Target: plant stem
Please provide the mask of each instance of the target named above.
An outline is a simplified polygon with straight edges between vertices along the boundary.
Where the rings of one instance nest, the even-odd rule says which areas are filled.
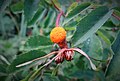
[[[119,20],[120,20],[120,17],[118,16],[114,13],[111,15],[113,16]]]
[[[60,19],[63,13],[63,11],[61,11],[58,15],[56,21],[56,27],[60,27],[59,26]]]
[[[59,11],[61,11],[61,9],[57,7],[53,1],[51,0],[51,1],[55,8]]]

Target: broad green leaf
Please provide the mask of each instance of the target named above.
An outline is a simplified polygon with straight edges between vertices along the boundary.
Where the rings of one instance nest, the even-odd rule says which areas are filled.
[[[38,8],[40,0],[25,0],[24,3],[24,9],[25,19],[28,21],[30,21],[35,13],[35,12]]]
[[[99,39],[94,33],[89,39],[84,42],[84,45],[82,49],[86,52],[89,56],[98,60],[102,60],[103,52],[101,41]]]
[[[119,32],[117,37],[112,46],[111,46],[114,53],[113,57],[110,63],[106,72],[106,76],[108,81],[119,81],[120,79],[119,75],[120,77],[120,32]]]
[[[111,45],[111,41],[108,39],[109,38],[105,36],[105,33],[100,32],[102,31],[97,31],[97,33],[106,43],[107,44],[110,46]]]
[[[112,21],[107,21],[107,23],[106,21],[102,27],[102,29],[110,29],[116,26],[115,25]]]
[[[76,7],[69,12],[67,14],[65,19],[63,23],[63,26],[67,23],[78,15],[80,14],[80,12],[85,10],[92,4],[88,3],[84,3],[82,4],[81,4]]]
[[[18,71],[23,68],[21,67],[16,67],[17,65],[22,64],[24,63],[32,60],[43,56],[47,54],[46,53],[40,50],[32,50],[30,51],[17,56],[16,58],[11,64],[8,68],[8,71],[11,73],[12,72]]]
[[[87,39],[99,29],[108,19],[111,15],[113,11],[111,10],[110,12],[106,6],[102,6],[100,7],[99,7],[94,10],[81,20],[77,26],[76,30],[72,38],[72,41],[75,47],[76,46],[78,45]]]
[[[42,19],[44,16],[47,10],[48,9],[44,9],[43,11],[43,8],[39,8],[32,19],[28,22],[28,26],[36,24],[37,21]]]
[[[65,25],[65,27],[74,27],[75,28],[77,26],[78,22],[77,21],[73,21]]]
[[[56,14],[51,8],[48,12],[48,13],[44,20],[43,19],[42,27],[47,28],[48,27],[49,28],[52,24],[52,27],[54,23],[56,18]],[[47,31],[47,30],[46,29],[46,31]]]
[[[70,77],[75,78],[82,79],[84,81],[84,80],[91,81],[95,81],[93,80],[98,81],[105,81],[105,78],[103,73],[101,72],[97,72],[89,70],[84,70],[86,71],[82,70],[84,71],[80,70],[82,71],[76,71],[75,73],[69,74]]]
[[[42,48],[40,49],[45,48],[51,46],[53,44],[50,40],[50,39],[44,36],[36,35],[37,36],[32,36],[29,38],[28,39],[25,43],[24,46],[26,48],[23,48],[27,50],[28,48],[28,50],[31,49],[38,49]]]
[[[57,14],[53,11],[49,19],[47,27],[53,26],[55,23],[56,15]],[[47,22],[46,21],[46,23],[47,23]]]
[[[24,4],[23,1],[19,1],[21,2],[17,2],[17,3],[10,6],[11,11],[16,14],[19,13],[21,13],[22,12],[24,8]]]
[[[115,37],[113,34],[115,32],[110,31],[106,31],[106,29],[102,29],[102,28],[98,30],[97,33],[106,43],[106,45],[107,43],[110,48],[110,46],[113,42]],[[103,35],[102,36],[102,34],[103,34]]]

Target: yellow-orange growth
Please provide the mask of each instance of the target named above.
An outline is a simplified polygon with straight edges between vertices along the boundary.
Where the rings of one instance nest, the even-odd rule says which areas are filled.
[[[62,27],[56,27],[54,28],[53,28],[50,34],[50,38],[52,42],[57,43],[64,41],[66,38],[66,32],[64,28]]]

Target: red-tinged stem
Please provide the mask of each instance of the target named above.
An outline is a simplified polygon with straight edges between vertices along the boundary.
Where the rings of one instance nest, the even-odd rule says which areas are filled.
[[[51,0],[55,8],[59,11],[61,11],[60,8],[57,7],[52,0]]]
[[[113,16],[119,20],[120,20],[120,17],[116,15],[113,13],[112,16]]]
[[[59,26],[60,19],[63,13],[63,11],[61,11],[58,15],[56,21],[56,27],[60,27]]]
[[[59,12],[63,12],[60,7],[59,9],[58,6],[56,6],[52,0],[51,0],[53,5],[54,5],[54,6]],[[62,15],[65,17],[65,16],[64,12]]]
[[[68,48],[67,42],[66,39],[64,40],[63,41],[58,43],[58,44],[61,49],[66,48]]]

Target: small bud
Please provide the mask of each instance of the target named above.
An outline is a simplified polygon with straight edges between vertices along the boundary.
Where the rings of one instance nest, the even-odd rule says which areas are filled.
[[[68,50],[64,52],[65,59],[68,61],[71,61],[73,58],[73,51],[69,50],[68,52]]]
[[[62,54],[56,58],[55,61],[57,64],[62,63],[64,60],[64,54]]]

